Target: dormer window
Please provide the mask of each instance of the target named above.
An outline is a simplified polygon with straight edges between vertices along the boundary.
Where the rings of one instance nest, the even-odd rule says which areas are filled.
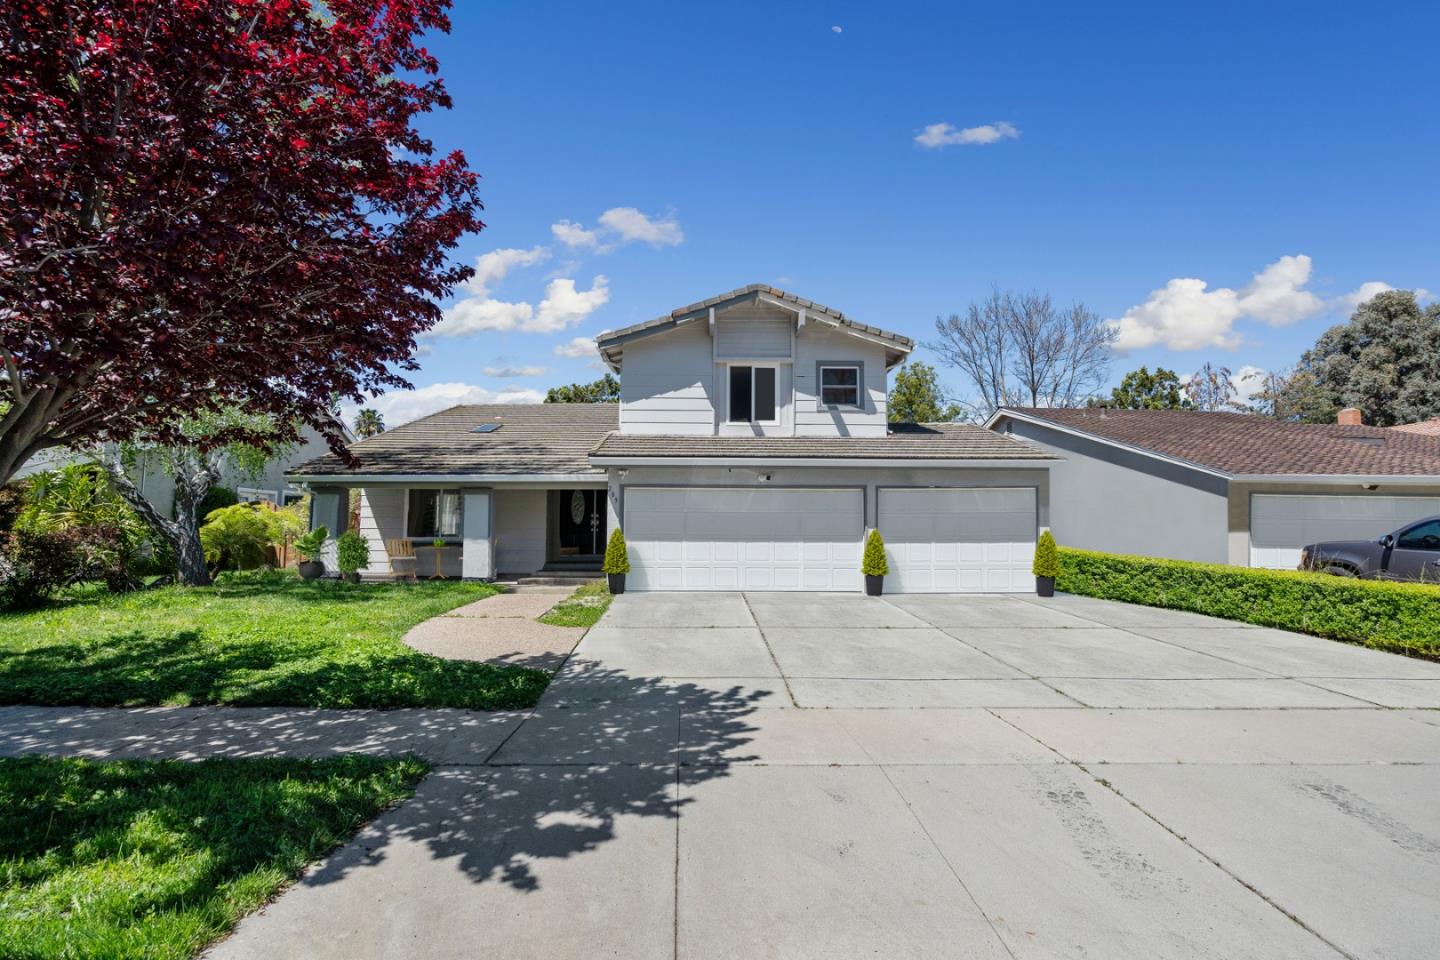
[[[777,423],[777,367],[756,365],[730,365],[729,370],[729,423]]]
[[[860,397],[861,367],[857,365],[836,365],[822,364],[819,369],[820,404],[825,408],[843,407],[860,408]]]

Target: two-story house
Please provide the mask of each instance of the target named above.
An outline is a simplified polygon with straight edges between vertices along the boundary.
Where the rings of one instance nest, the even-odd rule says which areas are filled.
[[[1034,589],[1030,569],[1037,532],[1048,525],[1049,468],[1058,458],[1033,444],[968,424],[892,424],[886,416],[888,373],[912,352],[913,341],[767,285],[752,285],[596,338],[601,358],[622,380],[620,404],[457,406],[352,445],[356,466],[330,455],[304,465],[292,476],[313,490],[314,524],[342,530],[349,488],[361,488],[361,530],[371,541],[371,575],[387,571],[389,546],[408,540],[421,573],[486,579],[553,569],[597,569],[611,528],[625,530],[631,561],[630,590],[861,590],[861,541],[875,527],[887,541],[890,592],[1024,591]]]

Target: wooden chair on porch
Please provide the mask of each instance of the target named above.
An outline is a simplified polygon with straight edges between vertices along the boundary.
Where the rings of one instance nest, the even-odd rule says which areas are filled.
[[[417,581],[417,558],[411,541],[407,539],[385,540],[387,553],[389,558],[389,572],[394,579],[406,578]]]

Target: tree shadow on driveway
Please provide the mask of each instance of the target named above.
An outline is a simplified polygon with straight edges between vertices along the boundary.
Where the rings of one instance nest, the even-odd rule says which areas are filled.
[[[683,788],[728,775],[730,764],[755,759],[744,754],[754,729],[746,720],[771,693],[730,687],[631,676],[595,663],[570,661],[552,691],[568,698],[543,703],[482,766],[438,766],[410,801],[376,821],[352,843],[303,879],[302,885],[323,886],[385,863],[388,846],[404,842],[423,844],[431,860],[453,861],[475,883],[497,882],[528,893],[540,889],[539,864],[590,852],[617,838],[617,822],[626,818],[677,818]]]

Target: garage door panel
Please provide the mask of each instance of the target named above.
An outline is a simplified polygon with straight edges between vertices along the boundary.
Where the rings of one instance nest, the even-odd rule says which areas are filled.
[[[1017,592],[1033,590],[1030,571],[1036,527],[1034,488],[976,488],[879,489],[878,498],[878,526],[886,541],[891,566],[886,589],[898,592]]]
[[[858,490],[783,488],[740,490],[725,488],[630,488],[626,490],[625,529],[631,552],[633,589],[740,590],[859,590],[860,544],[863,531],[863,493]]]
[[[1306,544],[1330,540],[1371,540],[1421,518],[1440,513],[1440,497],[1411,496],[1303,495],[1256,494],[1251,497],[1250,565],[1254,567],[1292,569],[1298,566],[1300,549]]]

